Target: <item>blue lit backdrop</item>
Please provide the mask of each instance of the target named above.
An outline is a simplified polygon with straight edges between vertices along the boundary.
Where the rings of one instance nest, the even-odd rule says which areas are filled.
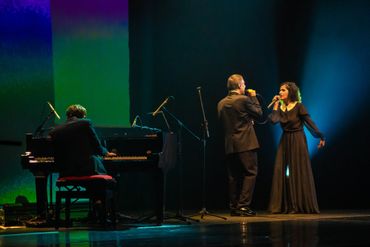
[[[327,136],[327,145],[333,145],[334,143],[330,141],[341,132],[350,121],[356,121],[358,115],[364,110],[363,106],[368,95],[369,87],[369,65],[368,61],[370,53],[370,31],[368,27],[370,21],[370,17],[366,2],[354,2],[341,1],[340,4],[334,4],[322,3],[318,4],[308,45],[301,88],[303,96],[303,101],[320,130]],[[312,155],[317,151],[318,140],[308,136],[309,148]]]

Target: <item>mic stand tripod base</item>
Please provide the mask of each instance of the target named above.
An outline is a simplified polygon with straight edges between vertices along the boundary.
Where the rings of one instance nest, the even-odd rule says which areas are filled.
[[[168,215],[166,212],[164,215],[164,219],[167,220],[171,219],[175,219],[186,222],[187,224],[191,224],[190,220],[191,221],[193,221],[199,223],[199,220],[191,218],[192,217],[185,216],[179,211],[177,211],[175,215]]]
[[[228,218],[214,214],[211,213],[207,211],[208,210],[204,207],[199,213],[191,216],[192,217],[197,216],[199,215],[202,220],[205,217],[203,216],[208,216],[206,215],[216,217],[224,220],[228,220],[226,219]]]
[[[138,223],[149,222],[153,222],[156,224],[154,225],[161,226],[163,223],[163,219],[161,218],[157,218],[159,217],[155,214],[152,214],[148,216],[144,216],[137,218],[135,222]],[[151,219],[155,218],[157,219],[153,220]]]
[[[130,222],[134,222],[135,223],[140,221],[138,219],[128,215],[126,215],[122,213],[116,213],[116,218],[117,218],[119,222],[126,222],[126,221]]]

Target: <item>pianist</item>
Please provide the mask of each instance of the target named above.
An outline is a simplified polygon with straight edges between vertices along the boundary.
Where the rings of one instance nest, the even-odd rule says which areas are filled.
[[[56,127],[49,133],[54,147],[55,155],[55,159],[60,177],[73,176],[84,176],[102,174],[106,174],[106,170],[102,162],[101,156],[115,156],[115,154],[107,151],[107,149],[103,147],[94,129],[90,120],[86,119],[86,110],[83,106],[76,104],[68,107],[66,111],[67,121],[63,124]]]
[[[90,120],[86,119],[86,110],[83,106],[76,104],[68,107],[66,111],[67,121],[60,125],[55,127],[49,134],[51,138],[54,150],[55,163],[59,173],[59,177],[66,177],[98,175],[107,174],[106,170],[103,164],[101,156],[115,156],[115,154],[107,151],[107,149],[103,147],[94,129]],[[98,183],[91,183],[85,190],[95,191],[92,198],[93,206],[93,210],[89,214],[89,219],[95,221],[98,219],[102,220],[103,212],[103,199],[104,194],[100,184]],[[112,185],[116,182],[113,178],[111,181]]]

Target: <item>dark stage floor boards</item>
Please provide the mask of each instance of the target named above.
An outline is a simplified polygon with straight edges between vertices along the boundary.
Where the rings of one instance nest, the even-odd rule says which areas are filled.
[[[317,215],[296,214],[292,215],[284,215],[261,213],[254,217],[231,217],[224,212],[216,214],[227,217],[227,221],[211,216],[206,216],[202,219],[195,217],[201,222],[188,224],[177,220],[166,220],[162,226],[157,226],[150,224],[135,224],[127,222],[119,223],[116,230],[105,230],[81,225],[70,228],[60,228],[58,232],[53,228],[32,228],[28,227],[8,228],[0,227],[0,246],[279,246],[370,246],[370,211],[325,211]]]

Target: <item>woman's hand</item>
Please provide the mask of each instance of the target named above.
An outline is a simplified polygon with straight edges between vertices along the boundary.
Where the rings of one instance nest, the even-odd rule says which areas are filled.
[[[275,101],[274,105],[273,110],[277,110],[279,106],[280,100],[280,96],[279,95],[275,95],[272,100],[274,103]]]
[[[278,101],[280,100],[280,96],[279,95],[275,95],[272,100],[273,101],[277,102]]]
[[[325,146],[325,140],[323,140],[321,139],[317,147],[319,149]]]

